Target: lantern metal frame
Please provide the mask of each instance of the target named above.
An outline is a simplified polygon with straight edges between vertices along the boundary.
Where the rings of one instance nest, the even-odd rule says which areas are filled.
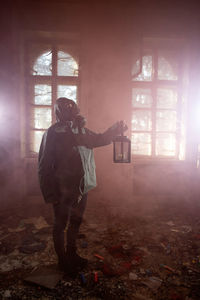
[[[131,161],[131,143],[130,138],[129,140],[126,135],[125,137],[122,133],[121,136],[117,136],[113,141],[113,159],[114,163],[130,163]],[[121,143],[121,152],[122,156],[121,159],[117,159],[116,156],[117,152],[116,154],[116,143]],[[128,144],[128,148],[127,157],[125,160],[123,153],[124,155],[124,143],[126,143]]]

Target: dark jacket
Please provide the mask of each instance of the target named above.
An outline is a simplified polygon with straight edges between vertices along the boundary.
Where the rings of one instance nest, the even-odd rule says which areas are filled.
[[[103,133],[99,134],[93,132],[86,128],[84,128],[84,133],[74,134],[69,124],[65,124],[58,122],[53,125],[44,133],[40,147],[39,154],[39,171],[38,169],[40,186],[45,202],[49,203],[58,202],[63,193],[74,194],[79,194],[80,183],[84,175],[84,169],[79,150],[79,146],[84,146],[88,151],[92,151],[93,148],[110,144],[113,139],[118,133],[118,129],[116,124]],[[90,163],[94,164],[96,163],[92,162]]]

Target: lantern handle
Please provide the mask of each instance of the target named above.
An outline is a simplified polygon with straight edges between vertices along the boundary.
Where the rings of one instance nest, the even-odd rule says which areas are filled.
[[[122,120],[120,121],[120,125],[121,129],[120,127],[121,131],[120,129],[121,133],[121,136],[124,136],[124,132],[127,128],[128,130],[127,124],[126,126],[124,120]]]

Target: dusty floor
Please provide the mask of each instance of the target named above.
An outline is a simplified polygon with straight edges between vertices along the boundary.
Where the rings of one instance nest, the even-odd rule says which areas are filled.
[[[124,209],[99,204],[88,208],[82,225],[78,242],[80,254],[89,259],[89,266],[80,272],[74,280],[65,275],[56,273],[56,257],[54,252],[51,233],[52,229],[52,215],[50,209],[38,204],[31,207],[27,205],[13,209],[9,209],[1,212],[0,241],[0,299],[89,299],[124,299],[147,300],[151,299],[190,300],[200,299],[200,222],[199,217],[200,209],[199,205],[177,201],[153,201],[146,199],[146,203],[141,202],[135,206],[128,206],[124,205]],[[41,273],[46,267],[50,269],[48,274],[54,282],[47,278],[49,288],[45,287],[43,281],[39,284],[29,282],[27,278],[36,273]],[[55,266],[55,271],[51,270],[51,266]]]

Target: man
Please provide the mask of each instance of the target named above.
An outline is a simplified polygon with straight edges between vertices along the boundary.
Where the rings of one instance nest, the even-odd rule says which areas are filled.
[[[53,204],[54,216],[53,237],[55,250],[58,257],[58,264],[61,270],[73,273],[87,264],[87,260],[79,256],[76,251],[76,241],[86,204],[88,191],[96,186],[95,162],[94,161],[93,148],[110,144],[115,136],[126,130],[127,126],[123,125],[122,121],[118,122],[102,134],[96,134],[85,127],[85,119],[79,113],[78,107],[74,101],[66,98],[58,98],[55,105],[56,122],[44,133],[39,152],[39,178],[41,190],[45,201]],[[65,250],[64,242],[64,231],[67,224],[67,246]]]

